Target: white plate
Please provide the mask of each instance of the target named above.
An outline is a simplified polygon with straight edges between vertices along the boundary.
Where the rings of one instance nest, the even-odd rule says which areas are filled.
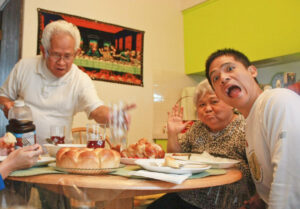
[[[56,167],[56,163],[50,163],[49,166],[54,168],[56,170],[66,172],[68,173],[79,174],[97,175],[110,173],[111,172],[119,168],[125,167],[125,165],[121,164],[116,168],[111,168],[95,169],[92,168],[90,169],[71,168],[66,168]]]
[[[189,160],[189,158],[191,154],[192,153],[166,153],[167,156],[170,156],[175,159],[180,160]]]
[[[236,164],[240,162],[239,160],[230,159],[226,158],[215,157],[206,152],[199,154],[192,153],[190,157],[190,162],[198,162],[207,164],[212,165],[212,168],[228,168],[232,167]]]
[[[131,165],[135,165],[135,160],[136,162],[137,158],[121,158],[120,161],[122,164]]]
[[[164,163],[164,159],[139,159],[134,162],[138,165],[139,165],[145,169],[151,171],[166,173],[179,174],[200,173],[212,167],[208,165],[200,165],[194,168],[174,168],[163,166],[158,166],[154,164],[162,165]]]
[[[146,159],[144,158],[121,158],[120,161],[122,164],[131,165],[136,165],[135,161],[139,159]]]
[[[87,147],[87,144],[59,144],[56,146],[61,147],[75,147],[79,148],[83,147]]]
[[[45,157],[40,157],[42,158],[38,160],[34,166],[40,166],[50,164],[48,163],[52,162],[56,161],[56,158],[51,157],[47,157],[47,156]],[[4,161],[2,160],[6,159],[7,156],[0,156],[0,161]]]

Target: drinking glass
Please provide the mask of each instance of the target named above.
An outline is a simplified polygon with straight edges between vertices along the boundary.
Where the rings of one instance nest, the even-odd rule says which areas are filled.
[[[87,128],[86,132],[87,136],[87,147],[90,148],[103,148],[105,147],[106,131],[106,124],[87,124],[86,128]]]
[[[126,121],[127,114],[125,110],[126,105],[121,101],[117,103],[110,104],[110,119],[109,123],[110,127],[110,132],[111,136],[110,139],[111,144],[111,148],[116,150],[120,152],[121,151],[127,147],[127,137],[128,129]]]
[[[61,125],[54,125],[50,126],[50,137],[52,142],[57,145],[58,144],[64,144],[65,142],[64,143],[65,135],[65,126]]]

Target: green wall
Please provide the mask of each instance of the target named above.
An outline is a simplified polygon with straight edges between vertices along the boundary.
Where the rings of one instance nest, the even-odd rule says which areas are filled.
[[[209,0],[204,3],[183,11],[184,27],[185,72],[189,74],[202,72],[205,68],[205,62],[208,56],[217,49],[228,47],[239,50],[247,55],[251,61],[256,61],[300,52],[300,0]]]

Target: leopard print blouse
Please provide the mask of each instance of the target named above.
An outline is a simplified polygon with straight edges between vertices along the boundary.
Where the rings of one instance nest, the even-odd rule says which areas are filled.
[[[245,122],[242,115],[238,115],[226,128],[218,132],[211,132],[209,128],[205,124],[200,121],[195,122],[190,129],[190,130],[180,137],[179,138],[179,142],[183,152],[194,153],[201,153],[205,151],[216,157],[230,158],[231,159],[240,160],[240,163],[236,166],[243,172],[243,179],[235,183],[227,185],[214,187],[203,189],[181,192],[178,193],[183,200],[202,209],[231,209],[238,208],[242,205],[244,200],[248,200],[255,192],[255,187],[253,183],[247,161],[245,150]]]

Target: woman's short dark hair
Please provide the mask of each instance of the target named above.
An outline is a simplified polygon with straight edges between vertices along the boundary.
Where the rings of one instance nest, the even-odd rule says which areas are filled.
[[[212,84],[209,75],[209,70],[210,66],[215,59],[221,56],[232,56],[235,60],[241,62],[247,69],[251,64],[247,56],[240,52],[236,50],[230,48],[226,48],[224,49],[218,50],[212,53],[208,58],[206,62],[206,76],[211,86]]]

